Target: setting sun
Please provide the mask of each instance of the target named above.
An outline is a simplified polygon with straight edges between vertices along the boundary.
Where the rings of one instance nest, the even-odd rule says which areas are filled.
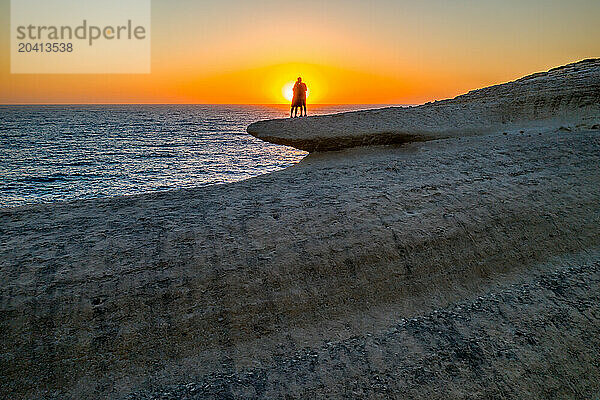
[[[289,102],[291,102],[293,97],[293,90],[294,82],[287,82],[282,89],[282,93],[285,99]]]
[[[296,81],[292,81],[285,84],[282,89],[282,93],[284,98],[289,102],[291,102],[293,98],[293,89],[295,82]],[[310,89],[308,89],[306,93],[306,97],[308,98],[310,93]]]
[[[0,51],[7,56],[0,60],[0,104],[74,103],[290,104],[292,84],[300,75],[310,91],[309,104],[416,104],[455,96],[469,90],[508,80],[575,60],[597,56],[599,49],[597,17],[600,1],[574,0],[581,7],[574,7],[571,2],[546,2],[539,0],[516,2],[446,2],[434,1],[314,2],[305,8],[289,2],[241,1],[207,2],[153,0],[152,7],[151,69],[149,74],[11,74],[11,28],[0,31]],[[10,0],[0,0],[3,6],[0,18],[3,27],[10,27]],[[289,46],[289,38],[302,38],[302,46]]]

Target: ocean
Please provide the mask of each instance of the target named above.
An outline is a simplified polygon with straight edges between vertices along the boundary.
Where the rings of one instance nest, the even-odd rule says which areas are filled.
[[[45,106],[0,106],[0,207],[135,194],[234,182],[285,168],[300,161],[307,153],[292,148],[266,143],[247,134],[245,129],[251,123],[259,120],[286,117],[289,111],[286,105],[49,105]],[[309,116],[377,107],[372,105],[328,105],[309,107]]]

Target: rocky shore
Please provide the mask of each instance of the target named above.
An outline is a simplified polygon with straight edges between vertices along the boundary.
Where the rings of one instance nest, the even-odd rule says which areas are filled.
[[[327,151],[359,146],[392,144],[504,132],[510,133],[571,126],[583,126],[590,128],[597,124],[600,111],[600,59],[589,59],[528,76],[511,82],[473,91],[455,98],[412,107],[395,107],[297,119],[280,119],[255,122],[246,129],[251,134],[265,141],[291,146],[308,151]]]
[[[584,124],[561,120],[561,126],[526,124],[520,129],[387,146],[370,146],[309,155],[295,167],[233,184],[152,194],[0,209],[0,360],[0,385],[3,397],[19,399],[110,398],[122,399],[285,398],[507,398],[590,399],[600,394],[600,116],[589,114]]]

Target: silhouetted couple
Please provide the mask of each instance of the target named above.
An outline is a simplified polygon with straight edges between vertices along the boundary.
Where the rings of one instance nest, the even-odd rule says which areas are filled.
[[[301,77],[299,77],[296,82],[293,88],[293,97],[291,106],[290,117],[297,117],[298,108],[300,108],[300,116],[303,117],[302,110],[304,110],[304,116],[306,116],[306,99],[307,87],[305,83],[303,83]]]

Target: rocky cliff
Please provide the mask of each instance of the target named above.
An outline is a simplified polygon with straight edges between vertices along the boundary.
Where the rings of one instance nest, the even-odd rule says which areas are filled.
[[[399,107],[343,113],[328,116],[262,121],[251,124],[247,129],[249,133],[265,141],[291,146],[311,152],[343,149],[357,146],[399,143],[482,134],[534,130],[540,127],[572,129],[576,127],[589,128],[600,122],[600,59],[589,59],[525,77],[512,82],[476,90],[449,100],[440,101],[415,107]]]

